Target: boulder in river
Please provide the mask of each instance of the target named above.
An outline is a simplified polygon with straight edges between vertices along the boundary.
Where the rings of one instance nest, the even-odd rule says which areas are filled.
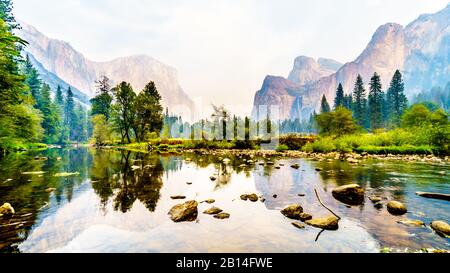
[[[448,237],[450,237],[450,226],[447,222],[443,221],[433,221],[431,224],[431,228],[437,232],[439,234]]]
[[[256,202],[260,199],[259,198],[257,194],[251,194],[249,195],[248,196],[248,200],[250,200],[252,202]]]
[[[203,200],[202,204],[203,202],[208,204],[212,204],[216,202],[214,199],[208,199],[204,201]]]
[[[297,204],[293,204],[281,210],[281,213],[286,217],[291,219],[300,220],[301,214],[303,213],[303,209],[301,205]]]
[[[4,203],[0,208],[0,216],[7,216],[15,214],[15,210],[14,209],[10,203]]]
[[[198,203],[195,201],[189,201],[182,204],[175,205],[169,212],[168,214],[171,216],[171,220],[175,222],[180,222],[187,221],[191,222],[196,220],[198,215]]]
[[[211,181],[215,181],[218,179],[216,177],[212,176],[210,178]]]
[[[240,199],[244,201],[247,201],[248,199],[248,195],[246,194],[244,194],[240,196]]]
[[[213,207],[203,212],[205,214],[211,215],[215,215],[221,213],[223,210],[217,207]]]
[[[407,209],[405,205],[400,202],[396,201],[391,201],[387,203],[387,208],[388,212],[392,214],[393,215],[402,215],[407,213]]]
[[[305,227],[306,226],[299,222],[292,222],[292,225],[297,228],[300,229],[304,229]]]
[[[338,187],[334,189],[333,188],[332,194],[335,199],[349,205],[358,205],[362,204],[364,200],[364,196],[365,192],[363,188],[357,184],[349,184],[351,185],[346,185]]]
[[[312,219],[313,218],[312,215],[311,215],[307,213],[301,213],[299,217],[300,217],[299,221],[300,220],[304,222]]]
[[[299,169],[300,167],[300,165],[298,164],[294,164],[290,166],[295,169]]]
[[[326,230],[337,230],[338,228],[338,224],[339,220],[337,217],[333,216],[327,216],[329,217],[317,218],[306,221],[306,225],[307,224],[314,227]]]
[[[214,215],[214,218],[224,220],[222,219],[226,219],[230,218],[230,214],[228,213],[220,212],[222,213],[217,213],[219,214]]]

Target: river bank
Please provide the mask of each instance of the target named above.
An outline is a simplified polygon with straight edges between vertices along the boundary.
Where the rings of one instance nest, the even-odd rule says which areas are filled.
[[[370,159],[381,160],[393,160],[409,162],[438,163],[446,164],[450,163],[450,156],[421,155],[417,154],[404,155],[384,154],[354,153],[333,152],[325,153],[314,152],[294,151],[290,150],[286,151],[268,150],[238,149],[193,149],[174,146],[161,149],[157,147],[145,144],[130,144],[132,145],[112,146],[104,146],[99,148],[106,149],[114,149],[125,150],[144,153],[175,154],[187,154],[191,153],[196,154],[220,156],[226,157],[227,155],[240,156],[260,157],[267,158],[273,157],[292,158],[303,158],[312,159],[320,161],[326,161],[339,160],[346,161],[353,164],[357,164],[362,161]]]

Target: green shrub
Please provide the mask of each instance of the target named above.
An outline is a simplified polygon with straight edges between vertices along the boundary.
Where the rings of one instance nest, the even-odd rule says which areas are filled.
[[[279,141],[280,145],[284,145],[288,147],[289,150],[301,150],[306,144],[314,142],[314,137],[305,137],[301,135],[295,134],[290,134],[286,135],[280,136]]]
[[[277,152],[283,152],[289,150],[289,147],[286,145],[279,145],[276,149]]]

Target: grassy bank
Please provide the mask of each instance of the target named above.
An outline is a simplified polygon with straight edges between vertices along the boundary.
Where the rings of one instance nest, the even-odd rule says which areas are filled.
[[[343,136],[335,138],[331,137],[321,137],[314,142],[306,145],[302,150],[309,152],[317,152],[322,153],[335,152],[352,153],[350,152],[376,154],[424,154],[449,155],[449,143],[441,143],[441,139],[438,135],[432,134],[424,130],[413,130],[397,129],[393,131],[373,133],[374,134],[363,133]]]
[[[45,150],[49,147],[45,144],[41,143],[26,143],[14,142],[16,143],[11,143],[5,144],[0,146],[0,154],[3,154],[17,152],[35,151],[41,150]]]
[[[401,129],[397,129],[388,132],[366,133],[360,133],[338,137],[313,136],[307,137],[296,135],[287,135],[279,137],[278,146],[274,147],[277,152],[292,151],[301,151],[311,153],[328,153],[332,152],[383,155],[393,154],[394,155],[449,155],[448,144],[438,145],[438,142],[424,132],[420,132]],[[166,153],[200,149],[213,150],[260,150],[261,146],[264,142],[260,140],[252,141],[201,141],[197,141],[181,139],[156,139],[148,142],[113,146],[114,147],[135,151],[144,152],[157,152]]]

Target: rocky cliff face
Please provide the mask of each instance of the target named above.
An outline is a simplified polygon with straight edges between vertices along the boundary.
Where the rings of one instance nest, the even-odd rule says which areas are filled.
[[[323,77],[329,76],[337,71],[341,65],[337,62],[333,60],[325,59],[320,59],[317,61],[312,58],[305,56],[300,56],[295,59],[293,69],[289,75],[288,79],[293,82],[304,85],[309,84],[318,80]]]
[[[150,81],[154,81],[163,99],[162,104],[171,110],[176,109],[180,110],[180,104],[185,110],[194,111],[194,104],[178,83],[176,70],[150,57],[143,55],[120,58],[107,62],[95,62],[88,59],[66,42],[48,38],[33,27],[25,23],[21,22],[22,30],[17,34],[30,43],[25,50],[27,54],[32,55],[34,59],[42,65],[42,68],[53,74],[89,97],[95,96],[95,82],[100,75],[105,75],[111,79],[114,84],[123,81],[130,82],[137,93]]]
[[[405,28],[395,23],[388,23],[378,28],[367,47],[355,60],[344,65],[335,72],[327,75],[333,69],[310,58],[300,57],[296,59],[294,69],[287,79],[281,78],[276,81],[285,83],[281,86],[268,84],[266,79],[262,90],[257,92],[255,99],[255,107],[263,103],[271,105],[278,104],[282,110],[281,119],[308,118],[312,111],[319,109],[321,96],[325,95],[331,104],[334,100],[337,84],[342,83],[346,94],[351,93],[357,76],[360,73],[367,84],[374,72],[378,73],[382,78],[383,89],[387,89],[394,72],[398,69],[403,72],[404,76],[407,95],[411,95],[423,89],[428,89],[436,85],[444,85],[450,80],[450,5],[445,9],[435,14],[421,16]],[[288,91],[281,92],[284,86],[296,86]],[[282,93],[282,97],[277,96]],[[267,96],[263,98],[259,96]]]

